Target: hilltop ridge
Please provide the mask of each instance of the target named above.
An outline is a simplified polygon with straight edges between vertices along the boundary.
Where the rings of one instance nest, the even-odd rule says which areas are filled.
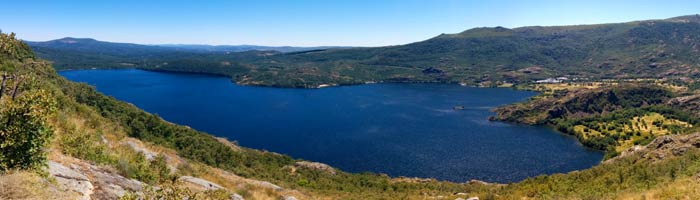
[[[239,52],[222,53],[208,52],[172,52],[153,55],[133,49],[133,54],[117,53],[101,53],[82,51],[77,47],[71,48],[55,47],[30,43],[40,57],[54,61],[57,69],[94,68],[138,68],[151,70],[208,73],[230,76],[237,84],[266,86],[315,88],[321,85],[337,85],[360,84],[368,82],[423,82],[456,83],[475,86],[496,86],[506,84],[525,84],[537,80],[562,76],[579,79],[614,79],[659,78],[669,82],[684,84],[695,84],[693,77],[700,76],[700,61],[697,55],[700,50],[700,22],[697,14],[659,20],[646,20],[620,23],[562,26],[531,26],[515,28],[493,27],[476,28],[453,34],[443,34],[423,41],[402,45],[382,47],[342,48],[285,53],[274,51],[263,53]],[[437,69],[427,74],[425,69]]]

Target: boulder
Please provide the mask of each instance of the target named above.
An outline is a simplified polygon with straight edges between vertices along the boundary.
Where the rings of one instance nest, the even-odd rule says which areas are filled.
[[[296,200],[298,199],[293,196],[286,196],[285,195],[284,200]]]

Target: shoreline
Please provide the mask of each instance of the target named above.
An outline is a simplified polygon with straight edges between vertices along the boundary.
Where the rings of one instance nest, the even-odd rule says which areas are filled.
[[[233,79],[229,79],[232,83],[240,86],[253,87],[264,87],[286,89],[318,89],[336,87],[357,86],[361,85],[382,84],[424,84],[447,85],[457,85],[461,87],[480,88],[506,88],[514,90],[527,91],[533,91],[535,90],[520,89],[514,85],[510,87],[483,87],[475,85],[466,85],[453,82],[421,81],[375,81],[353,84],[322,84],[322,87],[285,87],[277,86],[238,84]],[[150,72],[164,73],[181,74],[202,75],[216,77],[224,77],[229,78],[231,77],[219,74],[175,71],[161,70],[156,70],[137,68],[110,68],[96,69],[93,68],[89,69],[68,69],[56,70],[60,72],[67,71],[96,70],[138,70]],[[601,151],[585,146],[577,139],[572,135],[561,132],[550,126],[545,125],[544,128],[551,130],[562,136],[569,137],[576,141],[577,146],[579,146],[588,151],[592,150],[600,153]],[[510,184],[519,182],[531,178],[543,175],[553,175],[549,173],[544,173],[527,177],[522,180],[510,182],[487,182],[490,184]],[[439,180],[432,177],[404,177],[405,178],[434,179],[438,181],[443,181],[464,184],[468,184],[474,180],[483,181],[476,179],[472,179],[471,181],[463,182],[457,182],[446,180]],[[501,123],[512,124],[520,126],[535,126],[544,127],[541,125],[534,125],[497,120],[493,120],[485,119],[489,121],[497,121]],[[587,168],[565,172],[559,172],[562,173],[568,173],[588,169],[592,167],[599,166],[604,160],[601,159],[594,165]],[[393,176],[390,178],[395,179],[401,178],[403,176]],[[513,103],[519,103],[520,101]]]

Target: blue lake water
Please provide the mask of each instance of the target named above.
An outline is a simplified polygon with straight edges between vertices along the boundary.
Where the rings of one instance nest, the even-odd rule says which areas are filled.
[[[168,121],[189,126],[208,133],[238,141],[242,146],[282,153],[297,158],[326,163],[346,171],[386,173],[391,176],[426,177],[461,182],[476,179],[493,182],[511,182],[542,174],[558,173],[588,168],[600,162],[603,153],[583,148],[574,138],[560,134],[546,127],[527,126],[488,121],[491,109],[497,106],[525,100],[536,93],[502,88],[476,88],[436,84],[378,84],[311,89],[289,89],[241,86],[233,84],[228,78],[203,75],[153,72],[137,70],[81,70],[59,72],[68,79],[93,85],[101,92],[133,104],[149,112],[156,113]],[[455,105],[463,105],[465,110],[452,110]]]

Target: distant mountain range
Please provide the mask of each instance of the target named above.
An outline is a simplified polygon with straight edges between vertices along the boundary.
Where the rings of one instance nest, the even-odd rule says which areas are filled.
[[[243,47],[185,45],[179,46],[153,46],[103,42],[70,38],[40,43],[29,42],[39,56],[55,62],[54,66],[60,69],[93,67],[100,68],[133,67],[154,70],[206,73],[228,75],[240,84],[289,87],[316,87],[322,84],[356,84],[368,82],[434,82],[489,86],[511,83],[525,83],[540,79],[563,76],[574,78],[599,79],[660,78],[684,84],[695,84],[695,78],[700,77],[700,15],[690,15],[666,19],[606,24],[544,27],[534,26],[509,29],[501,27],[471,29],[457,34],[443,34],[427,40],[404,45],[367,48],[331,48],[305,49],[293,52],[277,49],[256,48],[252,51],[235,52],[234,49],[247,49]],[[219,51],[225,48],[232,51]]]
[[[201,52],[232,52],[255,51],[266,51],[291,52],[338,48],[350,48],[343,46],[329,46],[307,47],[283,46],[269,46],[247,45],[212,45],[190,44],[167,44],[147,45],[127,43],[119,43],[100,41],[90,38],[80,38],[67,37],[43,42],[29,41],[24,41],[33,47],[40,48],[46,48],[70,50],[81,51],[98,52],[108,54],[132,54],[152,53],[172,51]]]
[[[263,52],[267,55],[306,51],[315,51],[336,48],[350,48],[338,46],[306,47],[280,46],[279,47],[267,46],[245,45],[202,45],[180,44],[147,45],[128,43],[120,43],[101,41],[90,38],[77,38],[67,37],[59,39],[41,42],[29,41],[24,41],[41,57],[53,61],[56,68],[61,69],[104,68],[130,68],[137,67],[141,68],[145,67],[152,66],[153,62],[164,62],[180,60],[185,58],[192,59],[198,59],[203,56],[222,55],[235,55],[245,57],[250,54],[257,54],[254,52]]]
[[[210,45],[188,44],[164,44],[160,45],[156,45],[154,46],[167,47],[174,48],[178,50],[190,51],[213,52],[230,52],[257,51],[277,51],[285,53],[292,52],[305,51],[325,49],[350,48],[345,46],[329,46],[307,47],[283,46],[269,46],[247,45]]]

